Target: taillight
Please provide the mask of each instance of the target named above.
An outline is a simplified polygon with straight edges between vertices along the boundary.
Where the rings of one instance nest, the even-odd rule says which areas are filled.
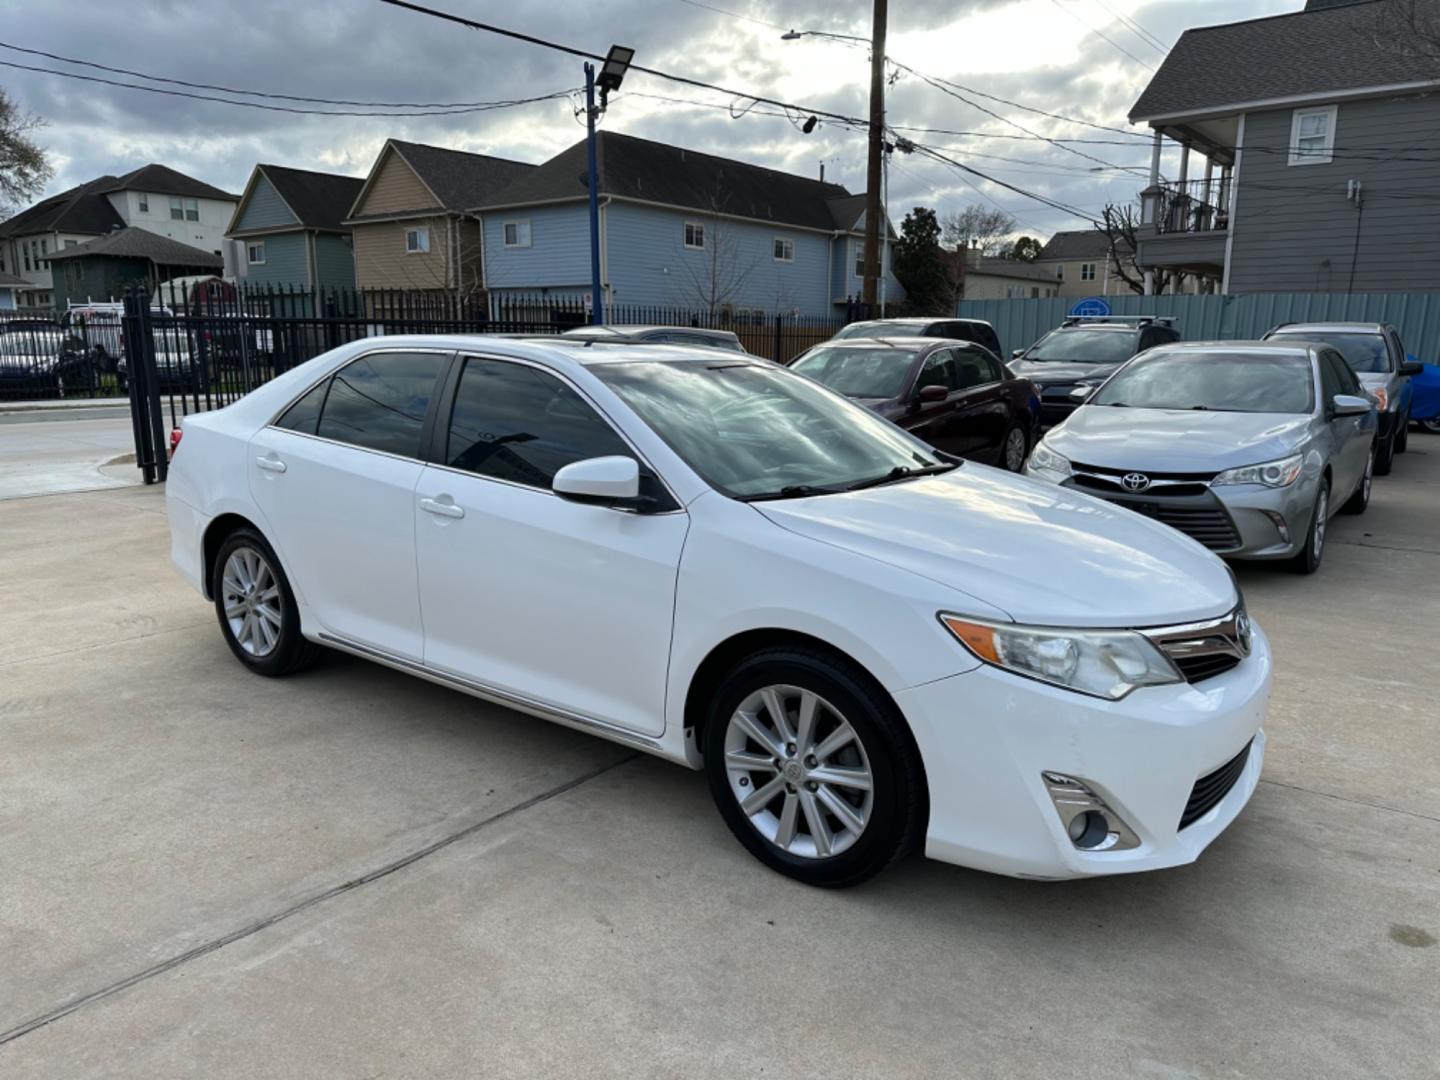
[[[183,432],[181,428],[177,426],[171,430],[169,441],[169,454],[172,459],[181,441]]]

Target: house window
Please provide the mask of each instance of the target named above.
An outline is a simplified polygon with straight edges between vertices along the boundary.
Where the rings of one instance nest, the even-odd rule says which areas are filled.
[[[503,226],[503,242],[505,247],[526,248],[531,247],[531,226],[528,220],[505,222]]]
[[[777,237],[773,240],[773,258],[777,261],[794,262],[794,247],[793,240]]]
[[[1064,278],[1064,264],[1057,264],[1056,269],[1056,280],[1063,282]]]
[[[254,242],[247,245],[247,257],[249,265],[263,265],[266,261],[265,248],[265,244],[262,240],[261,242]]]
[[[170,216],[171,220],[184,220],[185,216],[184,209],[184,200],[178,197],[171,197],[169,200]]]
[[[48,254],[48,241],[42,239],[40,242],[40,253],[42,257]]]
[[[428,227],[407,229],[405,233],[405,244],[407,254],[426,253],[430,250],[430,240]]]
[[[27,243],[21,245],[24,268],[27,272],[31,270],[31,245]]]
[[[149,213],[149,207],[148,194],[144,193],[139,193],[137,197],[138,213]]]
[[[686,222],[684,226],[684,247],[691,249],[703,249],[705,245],[705,227],[702,223]]]
[[[1026,295],[1024,286],[1006,286],[1006,299],[1023,299]]]
[[[184,217],[186,221],[199,222],[199,208],[197,199],[184,199]]]
[[[857,242],[854,247],[854,277],[864,278],[865,272],[864,247],[862,243]]]
[[[1093,262],[1082,263],[1080,269],[1080,279],[1083,281],[1094,281],[1096,278],[1097,264]]]
[[[1332,158],[1337,111],[1337,105],[1322,108],[1298,109],[1293,112],[1288,165],[1320,164],[1330,162]]]
[[[67,249],[77,246],[78,241],[72,238],[68,238],[64,240],[64,247]],[[4,266],[0,266],[1,270]]]

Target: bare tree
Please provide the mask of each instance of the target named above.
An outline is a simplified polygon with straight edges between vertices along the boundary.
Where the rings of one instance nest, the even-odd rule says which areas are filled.
[[[1013,217],[1002,210],[989,208],[978,204],[972,204],[959,211],[952,212],[944,217],[941,222],[942,243],[952,250],[976,248],[986,255],[998,255],[1002,246],[1002,241],[1016,229],[1017,223]]]
[[[740,233],[724,214],[725,197],[718,185],[708,200],[709,206],[697,224],[701,225],[700,251],[684,261],[687,290],[686,302],[705,310],[712,318],[728,305],[733,305],[745,288],[760,262],[760,254],[752,252],[747,256],[742,246]]]
[[[1134,204],[1109,204],[1104,208],[1102,220],[1095,222],[1096,229],[1108,238],[1107,255],[1111,272],[1119,276],[1134,293],[1143,294],[1145,290],[1143,271],[1134,263],[1134,255],[1138,250],[1136,231],[1141,225]],[[1173,277],[1171,270],[1157,267],[1153,269],[1153,287],[1156,294],[1163,293]]]
[[[1402,56],[1426,60],[1440,72],[1440,3],[1435,0],[1391,0],[1376,7],[1375,39],[1379,45]]]
[[[23,111],[4,89],[0,89],[0,218],[9,217],[18,207],[40,193],[54,173],[45,150],[32,140],[31,135],[44,125],[44,121]]]

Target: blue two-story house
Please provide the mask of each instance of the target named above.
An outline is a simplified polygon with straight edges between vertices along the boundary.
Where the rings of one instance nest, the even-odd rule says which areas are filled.
[[[792,314],[834,318],[861,290],[865,198],[837,185],[613,132],[599,133],[597,156],[601,279],[606,306],[659,306],[735,318]],[[583,140],[501,189],[469,213],[481,219],[486,287],[494,304],[543,296],[548,300],[581,301],[591,290],[586,149]],[[886,300],[893,304],[904,294],[886,262]]]
[[[225,236],[244,245],[245,278],[252,284],[293,288],[307,293],[355,288],[356,280],[351,227],[342,223],[364,184],[365,179],[258,163],[253,170]]]

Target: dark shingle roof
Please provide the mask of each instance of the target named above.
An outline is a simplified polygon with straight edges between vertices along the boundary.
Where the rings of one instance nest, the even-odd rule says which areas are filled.
[[[138,227],[127,227],[75,246],[47,255],[50,262],[100,255],[118,258],[145,258],[164,265],[194,267],[223,267],[223,260],[220,255],[190,246]]]
[[[827,200],[831,212],[835,227],[840,229],[851,230],[855,228],[866,208],[866,194],[840,197]]]
[[[852,198],[845,187],[609,131],[598,134],[599,190],[601,194],[829,231],[840,227],[831,202]],[[585,144],[582,140],[472,208],[476,209],[582,198],[587,193]]]
[[[1095,229],[1056,232],[1045,245],[1039,255],[1038,260],[1068,260],[1086,258],[1103,258],[1109,253],[1110,239],[1106,234]],[[1129,250],[1122,240],[1117,243],[1118,250],[1128,254]]]
[[[966,266],[965,273],[983,275],[998,276],[1052,283],[1056,281],[1055,271],[1051,268],[1037,266],[1027,262],[996,257],[981,257],[973,263]]]
[[[467,210],[486,200],[497,191],[535,170],[537,166],[507,159],[390,139],[390,145],[395,148],[446,209],[457,211]]]
[[[0,236],[11,237],[58,231],[101,234],[123,225],[123,220],[103,193],[111,188],[117,178],[104,176],[44,199],[0,224]]]
[[[365,182],[362,178],[304,170],[261,163],[257,168],[270,182],[273,187],[298,218],[300,224],[309,228],[349,232],[348,228],[342,224]]]
[[[1188,30],[1182,35],[1129,113],[1132,122],[1279,98],[1440,79],[1432,59],[1422,55],[1423,50],[1400,50],[1376,33],[1377,20],[1388,6],[1404,0],[1372,0],[1348,5],[1318,8],[1272,17]]]
[[[186,197],[238,201],[238,197],[163,165],[151,163],[136,169],[116,179],[111,186],[101,190],[108,191],[138,190],[151,193]]]
[[[24,279],[12,274],[0,272],[0,288],[25,287],[31,287],[31,283]]]

